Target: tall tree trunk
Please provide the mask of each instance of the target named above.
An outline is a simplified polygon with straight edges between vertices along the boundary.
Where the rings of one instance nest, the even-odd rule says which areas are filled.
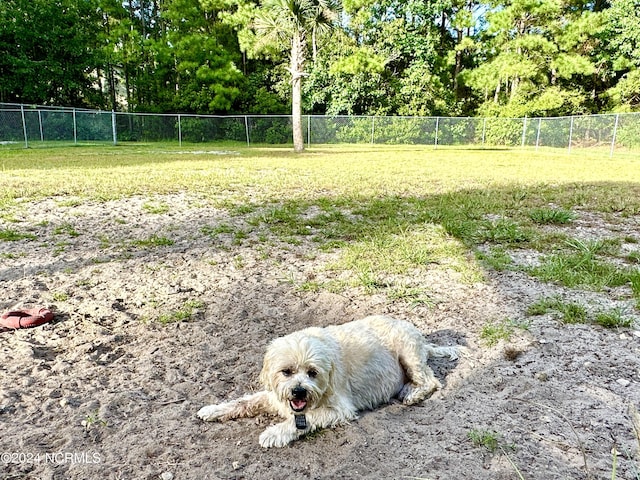
[[[125,82],[125,86],[127,106],[127,111],[129,112],[133,112],[132,105],[132,94],[130,82],[129,69],[127,65],[124,66]]]
[[[440,35],[440,47],[444,47],[446,36],[447,27],[446,24],[446,12],[443,10],[441,14]]]
[[[312,55],[313,65],[315,66],[317,62],[317,39],[316,34],[317,36],[317,30],[316,26],[313,26],[312,35]]]
[[[460,99],[459,90],[459,76],[462,70],[462,66],[463,54],[462,50],[456,48],[455,55],[455,63],[453,79],[453,89],[456,100]],[[460,45],[463,39],[463,30],[458,28],[457,33],[456,45]]]
[[[117,111],[117,107],[116,82],[114,69],[112,65],[108,63],[107,68],[107,73],[109,94],[111,106],[111,110]]]
[[[511,83],[511,88],[510,99],[514,99],[515,98],[517,93],[518,93],[519,85],[520,81],[519,76],[516,75],[513,79]]]
[[[304,142],[302,130],[301,97],[301,85],[303,73],[304,57],[304,32],[296,31],[293,36],[292,41],[291,59],[292,91],[292,120],[293,136],[294,152],[302,152],[304,149]]]

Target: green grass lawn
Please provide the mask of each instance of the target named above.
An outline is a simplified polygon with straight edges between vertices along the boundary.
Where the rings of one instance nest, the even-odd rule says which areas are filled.
[[[640,158],[625,156],[611,158],[597,154],[515,150],[363,145],[314,147],[297,156],[287,148],[253,148],[211,145],[134,144],[130,145],[23,150],[0,150],[2,217],[8,221],[21,202],[56,196],[59,202],[103,201],[134,195],[150,196],[146,209],[167,211],[172,206],[152,201],[155,195],[184,191],[197,194],[214,206],[248,218],[249,228],[263,228],[290,244],[311,239],[318,249],[340,249],[344,252],[336,268],[353,270],[355,279],[369,290],[387,288],[390,295],[422,296],[409,285],[389,285],[384,276],[408,274],[412,269],[438,265],[459,271],[471,282],[482,277],[481,267],[522,270],[547,282],[595,290],[627,286],[636,302],[640,302],[640,255],[624,253],[621,245],[640,243],[640,234],[608,237],[606,246],[575,243],[569,227],[585,211],[621,221],[640,215]],[[529,269],[515,265],[508,254],[525,248],[542,254],[541,265]],[[17,226],[0,232],[0,240],[29,235]],[[239,243],[246,240],[248,232],[232,232]],[[568,225],[570,231],[555,232],[553,225]],[[218,225],[206,234],[215,235],[226,229]],[[306,285],[302,288],[323,288],[317,285]]]
[[[569,155],[564,151],[539,153],[520,150],[485,150],[400,146],[373,146],[367,145],[315,147],[300,155],[295,155],[287,148],[232,148],[236,155],[188,154],[189,149],[200,152],[228,150],[215,145],[178,146],[159,144],[18,150],[0,150],[2,199],[23,198],[38,198],[61,195],[78,196],[91,199],[107,199],[136,194],[161,193],[185,190],[198,192],[228,201],[245,201],[259,193],[259,200],[297,199],[312,200],[320,197],[355,198],[438,195],[465,190],[477,190],[521,196],[535,193],[541,201],[586,202],[603,210],[637,209],[638,202],[624,193],[632,193],[640,180],[640,158],[628,157],[613,158],[581,152]]]

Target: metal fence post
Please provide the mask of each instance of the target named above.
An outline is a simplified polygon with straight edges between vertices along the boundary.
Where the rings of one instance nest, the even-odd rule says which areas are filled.
[[[568,153],[571,153],[573,132],[574,121],[574,117],[572,116],[571,115],[570,127],[569,136],[568,149]]]
[[[21,103],[20,107],[21,111],[22,124],[23,128],[23,132],[25,143],[25,148],[29,147],[28,143],[28,139],[26,125],[24,109],[24,107]]]
[[[311,115],[307,115],[307,146],[310,146],[311,142],[310,140],[311,130],[310,125]]]
[[[24,105],[20,105],[20,114],[22,117],[22,132],[24,136],[24,148],[29,148],[29,140],[27,136],[27,123],[24,118]]]
[[[485,142],[486,126],[486,118],[483,118],[482,138],[482,144],[484,147]]]
[[[77,130],[76,115],[76,111],[75,107],[72,111],[73,125],[73,131],[74,145],[78,144],[77,143]]]
[[[435,133],[434,148],[437,149],[438,143],[438,137],[439,121],[439,117],[436,117]]]
[[[614,153],[615,146],[619,121],[619,114],[615,114],[615,120],[613,132],[611,145],[610,152],[610,157],[612,157]]]
[[[39,127],[40,139],[42,143],[44,141],[43,128],[41,111],[39,110],[38,109]]]
[[[541,127],[541,123],[542,117],[538,118],[538,124],[536,138],[536,151],[538,150],[540,135]]]
[[[527,118],[526,115],[523,119],[523,129],[522,134],[521,147],[523,148],[525,147],[526,139],[526,132],[527,122]]]
[[[250,138],[249,127],[248,118],[245,114],[244,118],[245,122],[245,127],[247,144],[248,148],[250,145]]]
[[[181,116],[179,113],[177,117],[178,121],[178,129],[179,145],[181,148],[182,144],[182,140],[181,121]]]
[[[113,109],[111,113],[112,127],[112,131],[113,145],[117,145],[117,130],[116,115],[114,110]]]
[[[371,137],[371,144],[374,144],[375,142],[374,137],[375,139],[375,116],[372,116]]]

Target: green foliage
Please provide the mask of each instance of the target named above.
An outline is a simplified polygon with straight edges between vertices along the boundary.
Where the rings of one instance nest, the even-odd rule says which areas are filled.
[[[543,315],[549,312],[557,309],[561,302],[559,297],[551,297],[549,298],[542,298],[531,304],[527,308],[526,314],[534,316]]]
[[[101,17],[99,11],[99,0],[76,1],[72,0],[61,0],[54,2],[47,0],[7,0],[0,4],[0,96],[0,102],[46,103],[81,106],[86,105],[103,106],[91,77],[92,71],[101,66],[100,43]]]
[[[235,99],[239,95],[242,82],[242,75],[235,64],[236,57],[228,51],[220,41],[212,36],[203,37],[199,29],[188,35],[182,35],[176,41],[171,51],[176,61],[176,72],[179,78],[185,79],[180,85],[175,102],[175,108],[181,111],[203,113],[215,113],[229,111]],[[207,25],[205,15],[202,15],[203,25]]]
[[[595,70],[594,61],[585,52],[592,36],[598,32],[600,18],[595,14],[553,1],[542,1],[516,0],[487,14],[488,27],[483,48],[490,54],[490,59],[465,73],[463,77],[466,84],[485,99],[481,109],[485,114],[508,117],[556,115],[579,112],[586,100],[580,88],[580,78],[586,84]]]
[[[247,87],[241,94],[243,104],[239,107],[241,112],[251,112],[255,114],[286,114],[290,112],[290,107],[278,92],[271,90],[270,85],[266,86],[261,84],[268,75],[258,77],[258,79],[251,77],[247,80],[255,85],[255,89],[251,88],[251,83]]]
[[[447,88],[438,75],[434,75],[431,71],[430,65],[424,61],[415,61],[404,71],[400,81],[398,115],[410,115],[425,116],[453,114],[457,113],[452,106],[455,102],[451,90]]]
[[[327,42],[325,49],[327,53],[317,59],[312,66],[309,77],[305,80],[304,89],[308,109],[332,115],[343,115],[384,114],[392,112],[396,109],[392,104],[397,81],[388,71],[388,65],[381,69],[385,57],[371,47],[361,47],[343,32],[336,32]],[[368,53],[373,58],[367,59]]]
[[[350,55],[341,58],[331,65],[329,69],[330,74],[335,75],[343,74],[346,75],[369,74],[379,74],[384,71],[385,63],[384,58],[376,54],[374,50],[370,47],[362,47],[357,49]]]
[[[615,61],[619,66],[633,64],[636,68],[640,68],[640,33],[638,27],[640,23],[640,9],[637,0],[612,0],[610,8],[604,12],[606,20],[605,28],[606,36],[613,54],[616,55]]]
[[[253,142],[258,143],[265,143],[273,145],[290,143],[292,136],[292,125],[288,117],[272,117],[270,118],[261,118],[253,120],[251,126],[251,137]]]
[[[633,111],[640,110],[640,67],[623,75],[618,83],[607,92],[613,103],[618,109],[624,109],[620,107],[627,107],[627,109]],[[621,143],[630,146],[635,146],[639,141],[637,136],[638,132],[638,126],[632,131],[622,130],[619,135]],[[627,141],[633,139],[634,143]]]
[[[491,144],[510,145],[520,145],[522,132],[522,120],[509,118],[487,118],[485,124],[485,143],[491,145]],[[499,108],[494,109],[495,105],[490,105],[492,111],[484,111],[483,113],[490,116],[499,114]]]
[[[294,107],[290,57],[295,53],[294,69],[302,75],[302,108],[314,113],[361,115],[484,115],[504,118],[576,114],[606,110],[631,111],[640,109],[640,9],[636,0],[586,1],[517,0],[491,3],[451,1],[439,2],[350,0],[342,3],[348,15],[338,16],[340,3],[333,0],[168,0],[161,2],[123,2],[116,0],[5,0],[0,11],[0,100],[157,112],[281,114]],[[506,121],[487,129],[485,142],[517,145],[521,138],[517,125]],[[108,120],[82,123],[79,138],[106,139],[111,129]],[[211,127],[196,123],[184,125],[188,138],[197,141],[212,137]],[[71,121],[63,115],[45,120],[57,125],[60,137],[70,138]],[[628,124],[619,130],[618,141],[631,147],[637,128]],[[158,125],[158,139],[169,138],[173,125]],[[441,132],[455,140],[479,132]],[[121,139],[143,140],[132,126]],[[285,132],[278,128],[268,135],[281,143]],[[403,140],[415,136],[414,132],[398,132]]]

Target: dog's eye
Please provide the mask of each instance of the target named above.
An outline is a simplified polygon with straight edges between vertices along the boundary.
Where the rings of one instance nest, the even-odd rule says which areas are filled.
[[[284,369],[280,372],[286,377],[288,377],[292,375],[292,370],[290,369]]]
[[[314,369],[309,369],[307,373],[310,378],[315,378],[317,376],[318,372]]]

